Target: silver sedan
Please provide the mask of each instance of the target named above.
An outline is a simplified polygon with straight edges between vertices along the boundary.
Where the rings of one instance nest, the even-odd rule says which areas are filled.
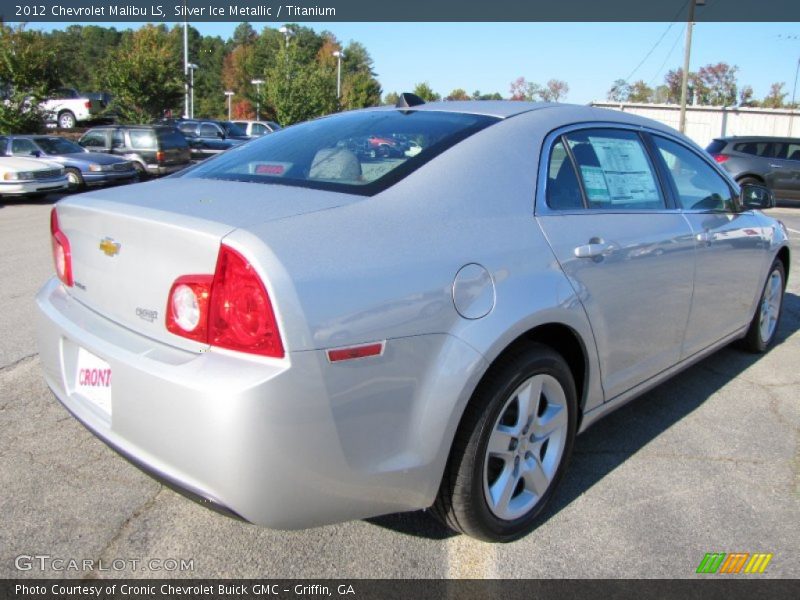
[[[215,509],[270,528],[298,528],[428,507],[450,527],[484,540],[508,541],[529,533],[564,473],[576,436],[605,414],[734,340],[751,351],[763,352],[775,341],[790,260],[785,227],[757,210],[773,205],[769,191],[752,185],[740,189],[698,146],[666,126],[636,116],[586,107],[509,102],[415,103],[338,114],[281,130],[164,180],[66,198],[54,206],[51,227],[56,274],[38,293],[38,342],[46,381],[65,408],[119,453],[168,484]],[[376,138],[391,152],[372,152]]]

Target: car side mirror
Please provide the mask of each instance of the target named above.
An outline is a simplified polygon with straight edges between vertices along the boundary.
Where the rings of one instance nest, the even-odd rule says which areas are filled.
[[[741,186],[740,199],[740,203],[744,210],[757,209],[766,209],[775,207],[775,197],[771,190],[763,186],[754,184],[746,184]]]
[[[38,150],[34,150],[30,152],[30,155],[36,157],[36,158],[40,158],[42,154],[42,152]]]

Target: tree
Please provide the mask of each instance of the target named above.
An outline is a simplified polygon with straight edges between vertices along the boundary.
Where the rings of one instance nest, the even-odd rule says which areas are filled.
[[[635,103],[648,103],[652,101],[653,91],[643,80],[639,80],[630,86],[629,101]]]
[[[510,100],[515,101],[531,100],[530,91],[530,85],[522,75],[512,82],[510,86]]]
[[[607,93],[607,99],[614,102],[627,102],[630,95],[630,85],[623,79],[617,79]]]
[[[696,84],[699,102],[704,105],[715,105],[728,106],[736,104],[737,94],[737,83],[736,74],[738,67],[732,67],[725,63],[721,62],[716,64],[709,64],[699,69],[696,76]]]
[[[50,93],[58,84],[60,78],[57,48],[51,43],[45,35],[37,31],[27,31],[21,26],[12,28],[0,23],[0,131],[7,133],[34,133],[43,126],[44,115],[39,107],[39,102],[47,98]]]
[[[764,99],[761,104],[764,108],[782,108],[784,105],[784,100],[788,94],[782,90],[786,84],[783,82],[776,82],[771,85],[769,94]]]
[[[429,82],[423,82],[417,84],[412,92],[426,102],[433,102],[438,101],[442,98],[438,93],[434,92],[428,83]]]
[[[145,25],[123,41],[119,48],[113,52],[106,63],[101,80],[106,90],[113,94],[115,107],[123,122],[148,122],[163,114],[164,109],[175,109],[180,106],[184,88],[183,73],[180,57],[176,55],[165,28],[161,26]]]
[[[544,88],[540,88],[537,92],[542,101],[549,102],[558,102],[565,99],[569,91],[569,85],[564,81],[556,79],[550,79]]]
[[[349,110],[379,105],[382,92],[380,85],[373,70],[373,60],[364,46],[360,42],[351,41],[344,50],[344,58],[342,62],[342,108]]]
[[[396,105],[399,99],[399,94],[393,91],[386,94],[383,99],[383,104],[392,106]]]
[[[450,93],[446,98],[446,100],[451,101],[461,101],[472,100],[472,97],[468,95],[466,91],[460,88],[457,88],[450,92]]]
[[[739,95],[739,106],[746,107],[751,107],[758,106],[758,102],[754,98],[754,91],[751,85],[746,85],[741,88]]]
[[[497,92],[490,94],[482,94],[479,90],[473,91],[472,98],[474,100],[503,100],[503,97]]]
[[[235,29],[232,38],[232,42],[234,46],[251,45],[256,41],[257,34],[253,27],[247,22],[241,22]]]
[[[278,121],[285,126],[331,113],[337,109],[336,94],[336,83],[327,70],[323,68],[314,60],[307,62],[300,60],[303,54],[303,50],[290,43],[288,48],[282,47],[276,58],[275,66],[267,72],[265,94],[268,105],[273,108]]]

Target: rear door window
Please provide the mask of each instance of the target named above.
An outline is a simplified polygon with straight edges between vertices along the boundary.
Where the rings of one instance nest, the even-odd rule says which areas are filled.
[[[548,178],[546,198],[549,207],[556,210],[584,209],[584,203],[580,185],[572,162],[562,139],[552,146],[548,169]]]
[[[130,129],[129,134],[132,148],[142,150],[156,150],[156,138],[154,130],[134,129]]]
[[[23,138],[12,139],[12,155],[17,156],[32,156],[38,149],[32,140]]]
[[[222,132],[216,125],[208,123],[203,123],[200,127],[200,137],[210,138],[219,137]]]
[[[563,137],[569,149],[582,182],[588,208],[593,209],[636,210],[657,210],[666,208],[664,197],[661,192],[655,170],[640,137],[635,132],[610,129],[587,129],[569,133]]]
[[[732,189],[724,178],[713,169],[708,162],[686,147],[661,136],[653,135],[652,138],[664,161],[674,184],[681,207],[690,210],[720,211],[731,212],[735,209],[733,193]]]

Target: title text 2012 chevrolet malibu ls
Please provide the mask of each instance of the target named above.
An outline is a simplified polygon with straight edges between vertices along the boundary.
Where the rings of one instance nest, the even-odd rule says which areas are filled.
[[[452,102],[354,111],[300,124],[242,146],[166,180],[71,197],[56,204],[51,220],[57,276],[38,293],[38,337],[45,380],[74,417],[127,458],[188,494],[254,523],[277,528],[298,528],[430,506],[452,528],[486,540],[507,541],[528,533],[562,475],[577,434],[603,415],[709,353],[738,338],[754,351],[764,351],[775,339],[789,263],[786,230],[756,209],[771,206],[769,191],[753,186],[740,190],[700,148],[664,125],[622,113],[575,106],[496,102]],[[399,151],[377,158],[366,151],[371,135],[393,140]]]

